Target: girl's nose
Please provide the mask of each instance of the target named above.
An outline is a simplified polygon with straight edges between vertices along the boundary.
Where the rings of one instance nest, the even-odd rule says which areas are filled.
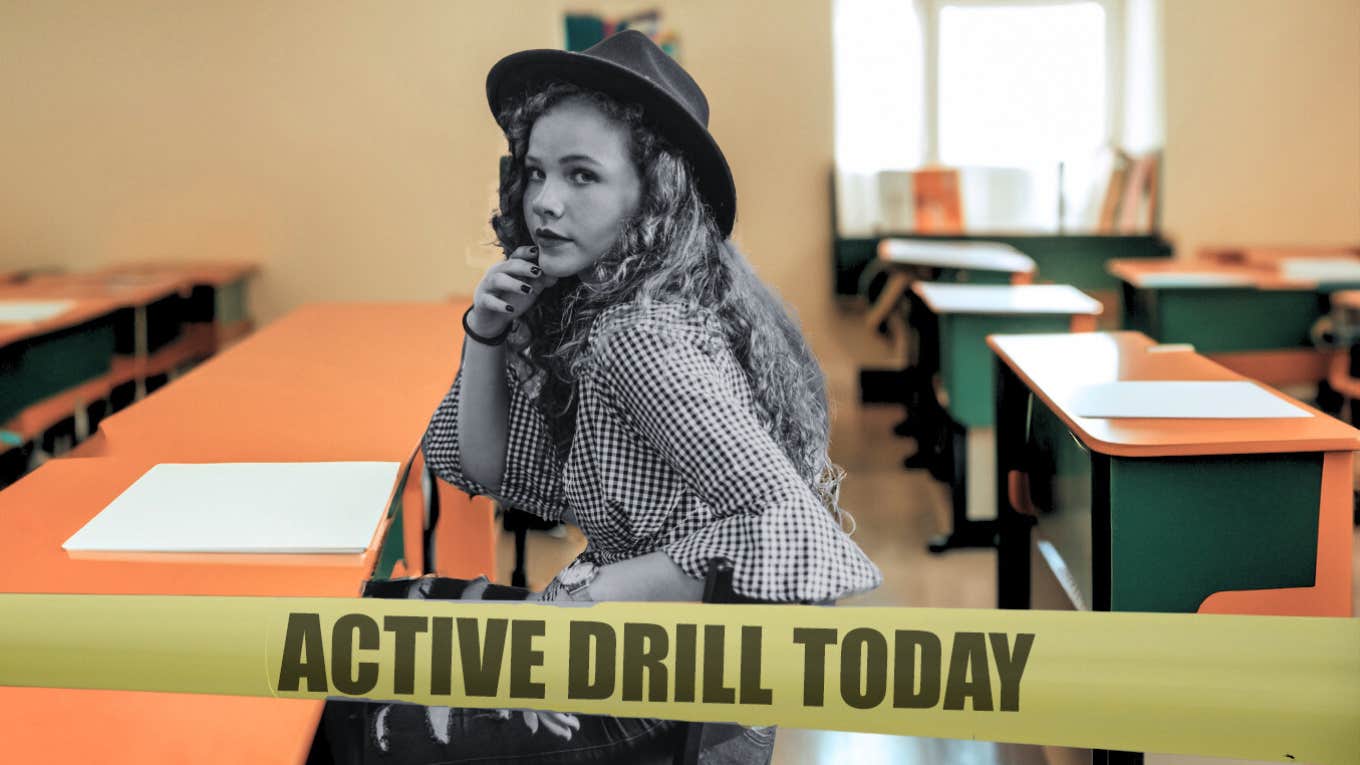
[[[556,185],[551,179],[547,179],[540,185],[536,195],[532,199],[531,208],[535,215],[545,218],[559,219],[562,214],[562,201]]]

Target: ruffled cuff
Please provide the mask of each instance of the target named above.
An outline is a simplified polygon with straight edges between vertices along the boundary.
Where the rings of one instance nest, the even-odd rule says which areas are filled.
[[[703,528],[662,548],[686,574],[702,580],[707,573],[709,561],[716,557],[727,558],[734,566],[733,589],[742,596],[768,602],[820,602],[834,600],[876,588],[882,581],[881,573],[826,511],[801,498],[791,498],[755,514],[741,514],[718,519]]]
[[[460,395],[462,375],[460,370],[450,389],[433,414],[422,440],[421,447],[428,467],[439,478],[471,495],[490,495],[489,489],[465,476],[462,467],[458,431],[458,400]]]
[[[458,429],[458,403],[462,378],[460,372],[432,418],[422,441],[422,447],[428,467],[441,479],[472,495],[489,496],[505,505],[532,513],[550,521],[560,521],[564,510],[561,492],[561,466],[556,458],[541,415],[528,399],[512,385],[509,393],[505,466],[499,492],[492,492],[485,486],[467,477],[462,468]]]

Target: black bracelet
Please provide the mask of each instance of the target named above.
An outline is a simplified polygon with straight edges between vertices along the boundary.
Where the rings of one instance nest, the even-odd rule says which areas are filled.
[[[505,330],[493,337],[486,337],[478,334],[471,329],[468,322],[468,316],[473,309],[469,308],[464,314],[462,318],[462,326],[467,337],[483,345],[490,346],[496,346],[504,344],[510,333],[511,328],[507,326]]]

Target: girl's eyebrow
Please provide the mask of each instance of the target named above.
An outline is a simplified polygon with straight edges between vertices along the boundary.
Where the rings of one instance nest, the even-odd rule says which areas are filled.
[[[572,162],[576,162],[583,161],[598,165],[602,164],[590,156],[583,154],[573,154],[562,157],[559,161],[560,164],[566,164]]]
[[[573,162],[586,162],[603,167],[602,163],[589,155],[581,154],[570,154],[559,159],[559,164],[567,164]],[[538,164],[542,163],[541,159],[534,155],[530,154],[526,156],[526,162],[531,163]]]

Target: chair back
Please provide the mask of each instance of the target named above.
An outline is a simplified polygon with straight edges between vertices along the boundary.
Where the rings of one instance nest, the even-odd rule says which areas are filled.
[[[729,723],[713,723],[679,722],[677,746],[673,763],[677,765],[698,765],[705,744],[712,746],[719,741],[746,734],[745,726]],[[703,602],[718,604],[756,604],[765,602],[744,596],[733,590],[734,565],[726,558],[715,558],[710,561],[705,581]],[[768,756],[773,754],[773,735],[770,736]]]

